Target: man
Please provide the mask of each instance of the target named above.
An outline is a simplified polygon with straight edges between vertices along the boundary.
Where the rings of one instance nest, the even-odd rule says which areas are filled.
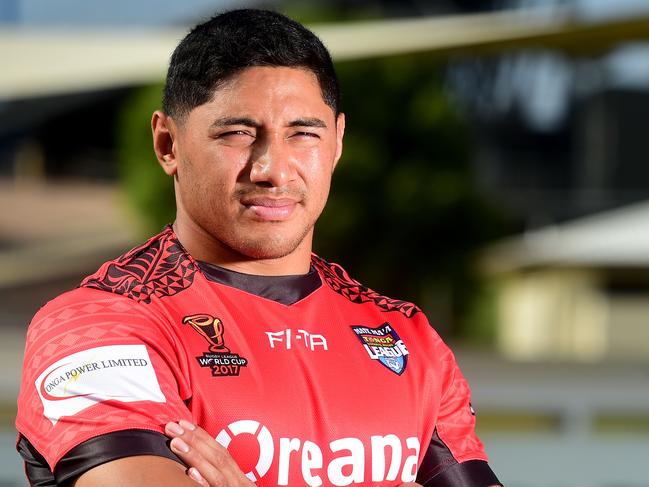
[[[154,113],[152,121],[154,149],[162,168],[174,180],[177,208],[175,223],[139,247],[106,264],[74,290],[56,298],[38,312],[29,328],[17,421],[19,449],[32,485],[102,486],[107,485],[205,486],[346,485],[457,485],[481,487],[498,484],[475,433],[468,387],[451,354],[415,305],[382,296],[351,279],[343,269],[311,253],[313,227],[326,202],[332,174],[341,154],[345,120],[339,109],[339,90],[331,60],[321,41],[301,25],[272,11],[240,10],[220,15],[193,29],[174,52],[169,67],[162,110]]]

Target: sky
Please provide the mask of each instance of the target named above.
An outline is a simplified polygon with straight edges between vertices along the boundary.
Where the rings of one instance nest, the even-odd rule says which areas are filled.
[[[111,0],[0,0],[0,18],[7,20],[16,20],[20,23],[49,24],[61,25],[70,24],[99,25],[165,25],[193,23],[196,18],[224,9],[238,6],[243,7],[258,3],[252,0]],[[559,3],[572,4],[577,14],[589,17],[606,17],[631,14],[635,12],[649,10],[649,0],[561,0],[511,0],[503,4],[526,6],[555,5]]]
[[[90,0],[1,0],[0,4],[6,3],[4,7],[0,7],[0,16],[5,9],[8,15],[13,14],[19,24],[78,25],[144,25],[149,26],[183,24],[193,23],[200,15],[208,15],[224,9],[239,5],[244,7],[254,2],[231,0]]]
[[[574,0],[577,11],[581,14],[588,17],[607,17],[624,16],[638,12],[647,12],[649,9],[649,0]],[[537,3],[544,3],[544,1],[540,1]]]

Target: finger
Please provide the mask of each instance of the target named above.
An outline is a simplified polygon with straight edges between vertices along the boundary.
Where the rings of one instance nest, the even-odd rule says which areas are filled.
[[[214,466],[221,467],[226,467],[230,464],[236,465],[226,448],[221,445],[203,429],[187,421],[182,420],[177,423],[171,422],[165,426],[165,433],[172,438],[179,438],[190,447],[198,450],[207,458],[218,461]]]
[[[181,421],[177,423],[167,423],[165,430],[169,436],[173,437],[172,447],[182,449],[177,453],[190,467],[195,466],[212,485],[213,478],[226,483],[223,485],[244,485],[249,486],[254,485],[243,473],[228,451],[203,429],[187,421]]]
[[[188,474],[193,480],[206,487],[220,487],[228,485],[226,477],[212,462],[203,456],[197,448],[191,448],[181,437],[176,437],[171,440],[170,445],[171,449],[184,463],[190,467]]]
[[[186,420],[180,420],[178,424],[186,433],[183,438],[191,445],[195,445],[197,447],[201,445],[207,446],[228,457],[231,458],[229,451],[214,439],[215,438],[207,433],[204,429]]]
[[[192,467],[188,469],[187,473],[189,477],[203,487],[210,487],[209,483],[208,483],[200,473],[195,467]]]

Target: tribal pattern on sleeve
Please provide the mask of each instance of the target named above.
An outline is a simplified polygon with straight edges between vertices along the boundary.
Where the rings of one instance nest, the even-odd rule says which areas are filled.
[[[384,296],[368,288],[352,278],[348,274],[340,265],[334,263],[330,263],[316,255],[312,255],[312,263],[316,269],[320,272],[324,279],[331,289],[340,294],[352,302],[360,304],[371,301],[378,307],[384,311],[397,311],[410,318],[422,310],[414,304],[406,301],[394,299]]]
[[[198,267],[185,251],[171,230],[167,229],[141,246],[135,248],[113,261],[107,263],[95,274],[86,278],[79,287],[88,287],[123,295],[138,302],[149,304],[153,295],[159,298],[175,295],[192,285]]]

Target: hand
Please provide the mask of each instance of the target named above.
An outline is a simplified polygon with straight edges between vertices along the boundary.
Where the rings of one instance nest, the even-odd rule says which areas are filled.
[[[186,473],[202,487],[252,487],[256,486],[244,474],[226,449],[213,438],[203,429],[185,420],[181,420],[177,423],[171,422],[166,425],[165,430],[166,435],[172,438],[170,445],[172,451],[190,467]]]

